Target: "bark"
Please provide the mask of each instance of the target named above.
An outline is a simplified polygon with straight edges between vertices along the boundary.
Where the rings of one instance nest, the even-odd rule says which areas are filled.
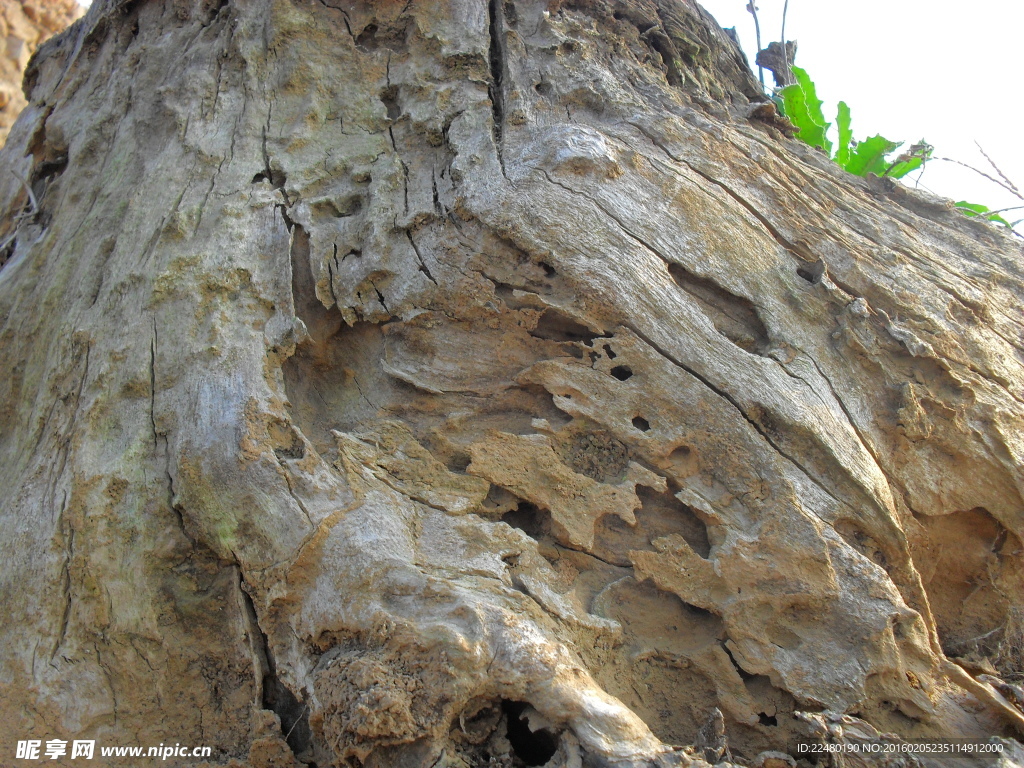
[[[0,157],[32,186],[0,173],[0,523],[2,527],[0,713],[11,739],[96,738],[99,744],[211,744],[213,765],[289,766],[690,765],[702,754],[773,766],[801,739],[889,731],[903,738],[1019,736],[1024,719],[1004,681],[1022,673],[1024,401],[1021,246],[992,225],[964,218],[946,201],[881,180],[856,180],[755,114],[758,89],[739,50],[697,5],[679,0],[439,0],[360,2],[353,0],[98,0],[85,18],[37,52],[25,77],[30,100]]]

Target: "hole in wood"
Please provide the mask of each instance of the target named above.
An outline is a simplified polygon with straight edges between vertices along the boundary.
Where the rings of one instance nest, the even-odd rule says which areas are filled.
[[[633,372],[630,367],[622,365],[621,366],[617,366],[611,369],[610,373],[612,376],[620,381],[625,381],[633,376]]]

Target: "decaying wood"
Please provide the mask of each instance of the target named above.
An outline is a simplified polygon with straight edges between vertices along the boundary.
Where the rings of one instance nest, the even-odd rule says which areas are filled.
[[[550,767],[702,764],[690,746],[717,707],[725,727],[712,752],[766,765],[819,732],[934,737],[1020,736],[1024,716],[995,684],[1022,674],[1024,400],[1021,247],[1011,237],[920,192],[854,178],[752,113],[760,91],[734,43],[690,0],[417,0],[97,1],[85,18],[39,51],[25,76],[30,99],[1,156],[0,239],[9,240],[0,277],[0,601],[0,709],[7,739],[94,738],[102,744],[194,742],[215,748],[211,765],[516,766],[542,752]],[[27,217],[21,176],[35,193],[39,210]]]

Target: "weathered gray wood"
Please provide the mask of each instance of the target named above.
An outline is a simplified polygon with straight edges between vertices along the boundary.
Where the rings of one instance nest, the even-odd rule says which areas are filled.
[[[214,746],[214,764],[416,766],[513,765],[506,722],[521,712],[555,736],[550,766],[689,764],[698,729],[720,708],[732,758],[749,761],[813,735],[829,711],[906,738],[1012,736],[1024,717],[982,674],[1022,674],[1022,610],[1022,248],[1011,237],[920,192],[848,176],[822,156],[750,115],[758,87],[728,37],[692,2],[411,1],[98,3],[34,59],[26,78],[32,102],[13,129],[0,163],[32,183],[37,212],[13,174],[0,173],[0,242],[15,235],[0,276],[0,602],[0,712],[13,738],[98,738],[102,744],[188,742]]]

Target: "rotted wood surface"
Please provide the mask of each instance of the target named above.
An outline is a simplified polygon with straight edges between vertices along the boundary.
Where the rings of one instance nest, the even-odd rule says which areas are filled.
[[[1024,672],[1022,251],[1013,239],[923,193],[850,175],[753,114],[760,92],[740,52],[694,2],[238,0],[97,2],[82,21],[40,49],[26,76],[30,100],[0,158],[0,243],[0,530],[5,550],[0,575],[0,710],[8,738],[95,738],[104,743],[191,741],[214,746],[212,765],[466,766],[700,765],[694,744],[717,706],[733,761],[755,766],[830,727],[891,732],[905,738],[1019,736],[1024,717],[998,685]]]

